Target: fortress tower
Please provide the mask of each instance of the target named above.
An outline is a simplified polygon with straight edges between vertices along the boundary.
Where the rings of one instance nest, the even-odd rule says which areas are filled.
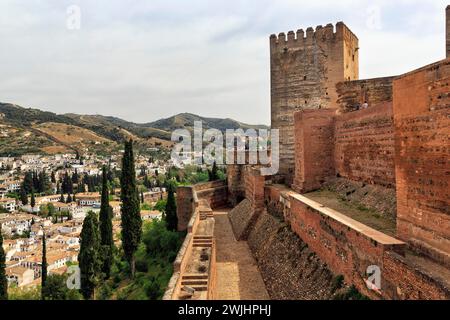
[[[294,170],[294,112],[305,109],[337,109],[337,102],[336,83],[348,80],[357,80],[359,76],[358,39],[344,23],[338,22],[335,31],[332,23],[324,27],[319,26],[315,29],[309,27],[306,32],[299,30],[295,33],[289,30],[288,34],[270,35],[271,86],[271,128],[280,130],[280,168],[278,176],[275,178],[276,182],[283,182],[290,186],[293,182]]]

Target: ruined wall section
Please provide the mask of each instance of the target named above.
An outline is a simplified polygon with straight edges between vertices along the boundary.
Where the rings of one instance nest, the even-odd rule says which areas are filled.
[[[334,148],[334,159],[336,176],[343,177],[355,181],[359,181],[370,184],[379,185],[386,187],[395,187],[394,146],[394,135],[392,103],[388,102],[372,106],[366,109],[343,114],[336,117],[334,132],[335,139]]]
[[[441,263],[450,266],[450,160],[448,156],[450,152],[449,130],[450,126],[450,60],[445,60],[396,78],[394,82],[394,103],[393,107],[395,128],[395,162],[397,186],[397,233],[399,237]]]
[[[278,37],[273,34],[270,39],[271,63],[271,127],[280,130],[280,170],[277,179],[280,181],[284,180],[287,185],[291,186],[294,176],[294,113],[299,110],[314,109],[337,108],[337,99],[336,84],[341,81],[358,79],[358,38],[342,23],[338,23],[334,33],[334,26],[330,24],[325,27],[310,28],[306,29],[306,36],[304,30],[299,30],[295,34],[292,30],[287,35],[280,33]]]
[[[337,101],[340,112],[342,113],[354,111],[358,109],[357,107],[363,105],[366,101],[370,107],[375,106],[381,103],[392,102],[392,89],[394,77],[383,77],[385,78],[380,78],[361,80],[339,82],[336,86],[338,97]]]

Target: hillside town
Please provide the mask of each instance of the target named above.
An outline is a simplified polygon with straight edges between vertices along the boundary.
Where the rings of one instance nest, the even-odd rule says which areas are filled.
[[[108,181],[110,188],[110,205],[113,211],[113,227],[114,243],[119,244],[121,207],[120,196],[120,183],[117,171],[120,166],[120,157],[113,155],[107,158],[91,156],[82,157],[76,154],[49,155],[26,155],[19,157],[0,157],[0,224],[3,237],[3,246],[6,256],[6,274],[9,286],[20,288],[38,286],[41,282],[42,250],[42,238],[45,233],[47,268],[49,274],[65,274],[70,265],[77,264],[83,221],[89,211],[99,212],[101,204],[101,179],[102,167],[108,168]],[[143,156],[137,156],[135,161],[137,175],[141,182],[139,189],[141,201],[141,220],[157,219],[161,217],[161,212],[153,209],[156,203],[167,195],[163,182],[170,164],[169,162],[155,161]]]

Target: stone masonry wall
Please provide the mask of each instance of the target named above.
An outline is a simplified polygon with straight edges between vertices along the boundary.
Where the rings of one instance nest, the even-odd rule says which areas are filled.
[[[448,59],[404,75],[394,80],[394,103],[393,107],[395,128],[395,162],[397,186],[397,233],[400,238],[408,242],[439,262],[450,266],[450,160],[449,156],[450,150],[449,130],[450,126],[450,60]]]
[[[306,29],[306,38],[304,30],[299,30],[295,34],[292,30],[287,35],[280,33],[278,37],[273,34],[270,39],[271,61],[271,128],[280,130],[280,167],[279,174],[276,178],[280,181],[284,180],[289,187],[292,183],[294,176],[294,113],[299,110],[329,108],[337,108],[337,102],[336,84],[345,80],[357,80],[359,74],[358,65],[358,38],[341,22],[336,25],[336,33],[331,23],[325,27],[310,28]]]
[[[178,220],[178,231],[183,231],[187,230],[188,225],[192,215],[195,210],[196,203],[194,200],[194,188],[191,186],[183,187],[178,187],[176,191],[177,214]]]
[[[334,177],[334,167],[333,152],[334,120],[335,110],[331,109],[324,109],[320,110],[307,110],[295,113],[295,177],[292,187],[295,191],[302,192],[307,192],[320,188],[329,177]]]
[[[340,82],[336,86],[338,97],[337,102],[339,106],[339,110],[343,113],[358,110],[357,106],[362,106],[366,101],[370,107],[375,106],[381,103],[392,102],[392,86],[394,77],[387,77],[381,78]]]
[[[260,271],[271,299],[280,300],[321,300],[330,299],[334,293],[333,284],[334,276],[328,268],[308,246],[297,236],[292,232],[288,226],[276,218],[268,214],[264,213],[259,218],[257,222],[251,230],[248,240],[248,244],[257,262]]]
[[[227,184],[223,181],[216,181],[200,184],[194,186],[195,191],[199,200],[205,199],[212,208],[217,208],[225,206],[227,203],[227,196],[228,198],[227,189]]]
[[[394,145],[394,135],[392,105],[391,103],[382,103],[366,109],[343,114],[336,117],[334,133],[335,138],[334,151],[334,159],[336,175],[350,180],[391,187],[395,186]]]

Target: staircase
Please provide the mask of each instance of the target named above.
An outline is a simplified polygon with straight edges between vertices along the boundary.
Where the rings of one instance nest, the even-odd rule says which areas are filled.
[[[211,236],[194,236],[193,239],[193,247],[207,248],[211,248],[213,243],[213,237]]]
[[[186,300],[192,298],[194,292],[201,292],[208,291],[208,274],[187,274],[182,276],[181,285],[182,291],[181,289],[182,294],[178,295],[180,300]]]

